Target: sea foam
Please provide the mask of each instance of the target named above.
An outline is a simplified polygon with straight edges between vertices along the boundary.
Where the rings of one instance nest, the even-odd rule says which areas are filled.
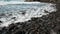
[[[9,3],[5,3],[5,5],[3,4],[4,5],[0,5],[0,21],[4,22],[2,23],[0,23],[0,27],[2,27],[6,26],[6,27],[10,25],[8,24],[20,22],[24,22],[30,20],[31,20],[32,17],[42,17],[42,15],[46,15],[50,13],[56,11],[56,9],[55,4],[47,3],[35,2],[20,2],[16,3],[18,2],[14,3],[13,1],[13,4],[8,2]],[[45,11],[48,11],[49,13],[45,13]]]

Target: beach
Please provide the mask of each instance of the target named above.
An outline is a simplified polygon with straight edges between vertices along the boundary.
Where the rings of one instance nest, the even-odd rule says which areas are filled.
[[[7,21],[7,22],[5,21],[6,19],[4,18],[5,20],[2,21],[5,21],[6,23],[4,23],[1,25],[0,26],[2,26],[3,28],[0,28],[0,32],[1,34],[60,34],[60,7],[59,7],[60,5],[59,3],[52,3],[52,4],[46,3],[46,5],[44,5],[44,3],[42,3],[43,5],[42,5],[43,7],[42,8],[40,7],[40,8],[39,7],[38,8],[35,5],[31,7],[34,7],[34,8],[32,8],[32,9],[30,8],[30,10],[27,11],[27,14],[26,14],[27,16],[26,17],[27,17],[27,20],[25,21],[25,19],[23,19],[23,18],[26,18],[24,17],[22,18],[22,19],[21,19],[22,16],[20,17],[20,15],[18,15],[18,13],[16,12],[16,9],[15,11],[17,15],[15,15],[15,13],[14,12],[12,13],[13,14],[13,18],[12,19],[15,19],[14,21],[13,20],[11,21],[9,20],[9,21]],[[17,16],[18,17],[18,20],[15,19],[16,18],[15,16]],[[22,13],[22,15],[25,15],[25,13]],[[10,19],[10,17],[7,18],[7,20],[8,20],[8,18]],[[12,8],[11,10],[13,10]],[[39,9],[38,11],[37,9]],[[30,11],[29,13],[28,11]],[[34,11],[35,8],[35,11]],[[53,5],[51,6],[51,5]],[[41,10],[40,9],[41,8]],[[41,11],[43,11],[41,12]],[[30,12],[32,12],[30,13]],[[2,22],[0,21],[0,22]],[[16,21],[14,22],[14,21]],[[32,4],[33,5],[33,4]],[[35,6],[35,7],[34,6]],[[15,9],[15,8],[14,8]],[[33,10],[32,9],[33,9]],[[32,11],[31,10],[32,10]],[[37,10],[37,11],[36,10]],[[18,11],[19,12],[19,11]],[[38,14],[38,15],[37,15]],[[18,15],[18,16],[17,15]],[[2,19],[1,20],[2,20]],[[21,19],[21,20],[20,19]],[[11,23],[12,22],[12,23]]]

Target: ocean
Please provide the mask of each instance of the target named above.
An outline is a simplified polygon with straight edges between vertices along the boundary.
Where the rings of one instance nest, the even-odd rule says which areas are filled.
[[[1,1],[8,2],[13,1],[17,1],[24,2],[26,0],[0,0]]]
[[[20,22],[24,22],[30,20],[31,20],[32,17],[42,17],[42,15],[46,15],[52,12],[56,11],[56,9],[55,4],[49,3],[36,2],[0,2],[0,22],[1,20],[0,24],[0,28],[1,27],[7,26],[6,27],[10,25],[8,24]],[[46,10],[48,13],[45,13]],[[1,22],[2,22],[3,23],[1,23]]]

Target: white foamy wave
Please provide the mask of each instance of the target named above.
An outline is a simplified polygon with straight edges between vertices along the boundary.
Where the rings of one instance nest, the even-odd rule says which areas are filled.
[[[10,24],[12,23],[23,22],[30,20],[31,20],[32,17],[41,17],[42,15],[46,15],[50,13],[50,12],[56,11],[56,8],[52,6],[56,5],[55,4],[47,3],[43,3],[44,6],[38,6],[40,7],[36,6],[32,6],[27,9],[23,10],[16,10],[12,9],[14,10],[7,11],[4,13],[3,14],[5,15],[1,16],[0,17],[1,17],[0,20],[1,21],[3,21],[3,23],[1,23],[0,27],[2,27],[6,26],[6,27]],[[45,13],[45,11],[48,11],[49,13]],[[41,3],[40,2],[40,4],[41,4]],[[45,4],[47,5],[44,5]],[[29,6],[29,5],[28,4],[28,6]]]

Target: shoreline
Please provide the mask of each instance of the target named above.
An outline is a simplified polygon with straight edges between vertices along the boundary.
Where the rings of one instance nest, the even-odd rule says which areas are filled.
[[[52,32],[50,30],[53,29],[54,31],[53,33],[56,32],[57,33],[58,30],[60,30],[60,29],[57,28],[57,26],[60,26],[60,23],[59,22],[60,22],[59,18],[60,16],[59,15],[60,15],[60,4],[59,3],[53,3],[56,4],[56,9],[58,10],[55,12],[50,13],[48,16],[46,15],[45,16],[39,17],[38,18],[31,18],[32,19],[25,22],[22,22],[22,23],[19,22],[15,24],[10,24],[9,27],[4,28],[3,32],[5,29],[7,29],[7,31],[6,31],[7,32],[7,31],[10,31],[8,33],[11,31],[11,34],[16,34],[16,33],[22,32],[22,33],[27,33],[28,34],[28,33],[32,33],[33,32],[37,33],[36,30],[38,30],[38,34],[39,34],[39,32],[42,32],[41,34],[47,33],[47,34],[53,34],[48,32]],[[50,21],[50,23],[46,21],[50,20],[50,17],[52,21]],[[48,29],[46,29],[47,32],[46,33],[44,28],[48,28]],[[49,29],[49,26],[51,29]],[[40,30],[43,30],[43,31],[40,31]],[[40,23],[40,21],[42,22]],[[45,26],[43,26],[44,24]],[[47,25],[48,27],[46,27]],[[12,32],[12,30],[14,31]],[[29,32],[29,30],[31,31]],[[47,19],[45,20],[45,19]],[[41,20],[39,21],[39,20]],[[51,25],[51,24],[53,24]],[[18,25],[20,25],[18,26]],[[40,27],[42,27],[40,28]],[[43,28],[43,27],[45,27]],[[30,28],[28,29],[28,28]],[[31,30],[31,29],[33,29]],[[49,17],[49,18],[48,17]],[[47,18],[48,18],[48,19]],[[57,19],[57,20],[56,19]],[[56,21],[55,20],[56,20]],[[56,23],[55,23],[56,22]],[[56,28],[57,28],[57,29]],[[48,30],[48,31],[47,31]],[[44,32],[44,33],[43,32]]]

